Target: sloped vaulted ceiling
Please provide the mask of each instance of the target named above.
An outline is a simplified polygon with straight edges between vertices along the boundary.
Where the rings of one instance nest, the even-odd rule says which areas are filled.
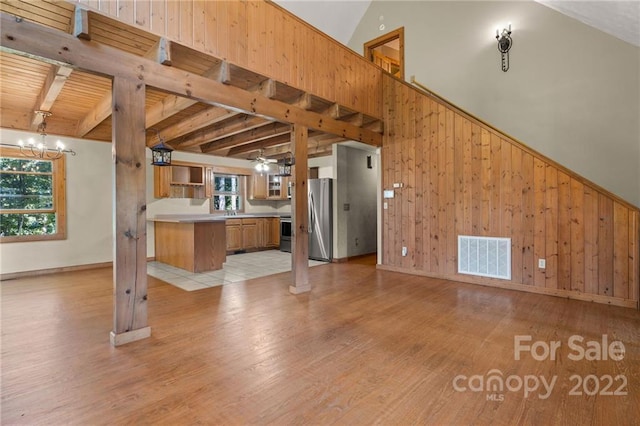
[[[620,39],[640,47],[640,1],[568,1],[536,0],[541,4]],[[369,0],[349,0],[345,1],[321,0],[275,0],[278,4],[342,43],[347,44],[361,19],[372,1]]]

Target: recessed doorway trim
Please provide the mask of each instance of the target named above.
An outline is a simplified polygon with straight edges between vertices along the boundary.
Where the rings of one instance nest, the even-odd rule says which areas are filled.
[[[369,60],[375,63],[375,55],[376,49],[388,44],[393,43],[397,40],[398,44],[399,56],[398,60],[399,64],[399,72],[396,76],[403,80],[404,80],[405,71],[404,62],[404,27],[401,27],[395,30],[364,43],[364,56]]]

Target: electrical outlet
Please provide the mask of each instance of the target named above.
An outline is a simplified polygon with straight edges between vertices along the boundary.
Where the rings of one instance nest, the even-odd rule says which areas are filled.
[[[383,209],[386,209],[384,210],[388,209],[388,204],[389,203],[385,202],[383,204]]]
[[[539,259],[538,262],[538,268],[543,269],[547,268],[546,267],[546,260],[544,259]]]
[[[408,252],[408,251],[407,247],[402,247],[402,255],[403,257],[407,256]]]

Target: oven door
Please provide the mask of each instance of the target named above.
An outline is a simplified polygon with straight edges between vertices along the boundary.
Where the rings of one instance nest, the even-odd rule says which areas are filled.
[[[280,222],[280,250],[284,252],[291,252],[292,227],[292,222],[291,217],[281,217]]]

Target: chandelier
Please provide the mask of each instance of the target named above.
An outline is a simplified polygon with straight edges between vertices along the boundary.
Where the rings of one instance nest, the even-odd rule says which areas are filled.
[[[29,138],[26,145],[22,140],[18,140],[18,145],[22,154],[29,157],[54,160],[60,158],[64,153],[77,154],[72,150],[66,149],[63,143],[59,140],[56,141],[56,148],[50,148],[46,146],[46,126],[46,119],[53,114],[48,111],[39,111],[35,111],[36,115],[42,116],[42,120],[38,126],[37,130],[41,138],[41,140],[38,144],[34,138]]]

